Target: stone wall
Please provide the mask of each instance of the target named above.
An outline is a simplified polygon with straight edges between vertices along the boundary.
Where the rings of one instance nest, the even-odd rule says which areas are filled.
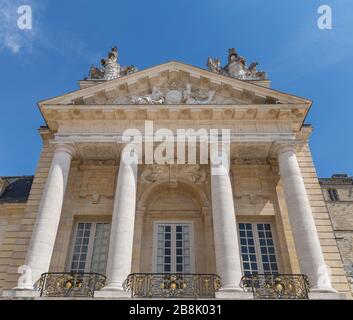
[[[14,210],[7,210],[12,207],[6,204],[3,209],[0,208],[0,216],[2,220],[6,216],[7,226],[0,249],[0,290],[6,290],[11,289],[16,286],[19,275],[17,272],[19,267],[25,263],[25,258],[31,236],[44,186],[48,175],[53,153],[53,147],[45,140],[34,178],[30,194],[27,203],[21,207]],[[1,214],[5,211],[5,215]]]
[[[97,161],[82,163],[77,161],[73,161],[71,168],[60,222],[50,267],[50,272],[63,272],[68,271],[69,267],[70,254],[72,248],[74,227],[77,222],[111,222],[111,216],[113,209],[114,201],[113,197],[115,191],[117,167],[114,162]]]
[[[17,272],[16,267],[12,267],[13,259],[20,259],[23,253],[19,252],[14,253],[18,246],[19,246],[24,242],[21,238],[21,225],[24,215],[25,208],[26,204],[0,204],[0,292],[5,288],[7,288],[6,283],[8,281],[7,276],[9,272]]]
[[[353,277],[352,279],[353,271],[353,188],[352,181],[349,183],[343,183],[338,179],[333,176],[331,179],[321,179],[322,190],[325,198],[336,237],[344,268],[348,275],[350,274],[349,280],[351,285],[352,291],[353,293]],[[332,189],[336,189],[339,197],[339,201],[332,201],[327,190],[332,188]],[[330,180],[332,180],[332,184],[330,184]]]

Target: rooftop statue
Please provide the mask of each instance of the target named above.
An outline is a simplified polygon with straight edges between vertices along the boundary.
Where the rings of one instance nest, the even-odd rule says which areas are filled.
[[[208,57],[207,65],[210,71],[235,78],[243,80],[266,80],[266,73],[262,71],[257,71],[256,67],[257,67],[258,63],[253,61],[247,68],[245,58],[239,55],[233,47],[228,50],[228,63],[223,67],[221,67],[221,62],[219,58],[214,58]]]
[[[107,58],[101,58],[101,66],[102,67],[98,68],[92,65],[90,70],[88,79],[103,80],[110,80],[119,78],[119,77],[133,73],[137,71],[137,69],[135,66],[131,66],[121,67],[118,61],[118,47],[113,47],[109,53]]]

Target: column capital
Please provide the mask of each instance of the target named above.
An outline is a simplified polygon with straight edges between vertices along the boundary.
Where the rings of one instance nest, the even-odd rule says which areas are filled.
[[[64,152],[69,154],[72,158],[73,157],[77,154],[77,152],[73,145],[67,144],[56,144],[55,147],[54,152],[55,154],[60,152]]]
[[[277,156],[285,152],[290,151],[296,153],[298,143],[294,141],[275,141],[274,145],[272,150],[273,154]]]
[[[142,158],[142,145],[138,143],[133,142],[119,146],[118,159],[120,158],[120,164],[122,164],[122,162],[126,164],[141,164]]]
[[[209,144],[210,152],[210,156],[211,156],[215,154],[217,155],[222,154],[226,154],[228,157],[230,153],[230,143],[214,142],[210,142]]]

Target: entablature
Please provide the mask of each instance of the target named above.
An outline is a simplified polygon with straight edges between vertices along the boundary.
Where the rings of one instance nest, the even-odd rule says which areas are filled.
[[[219,121],[249,121],[247,120],[266,122],[271,121],[286,122],[290,122],[293,131],[299,131],[306,115],[307,109],[306,105],[294,105],[285,104],[281,105],[275,104],[273,105],[204,105],[200,106],[190,105],[155,105],[151,106],[145,105],[89,105],[91,106],[83,105],[77,106],[69,105],[65,106],[61,105],[47,105],[43,106],[42,111],[44,116],[47,120],[48,126],[54,131],[59,130],[59,123],[76,120],[76,121],[125,120],[131,121],[146,120],[158,121],[156,120],[178,121],[183,122],[187,120],[198,121]]]

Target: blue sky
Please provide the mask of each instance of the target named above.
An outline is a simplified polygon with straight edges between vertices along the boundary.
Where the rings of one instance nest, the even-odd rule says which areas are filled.
[[[225,62],[228,47],[234,47],[249,61],[260,61],[259,69],[267,71],[273,88],[311,99],[314,103],[306,122],[314,125],[311,146],[314,159],[319,176],[324,177],[336,173],[353,174],[353,103],[350,95],[353,90],[353,2],[349,0],[265,0],[168,0],[130,1],[103,0],[97,1],[73,0],[0,0],[0,109],[0,175],[28,175],[34,173],[42,144],[37,130],[44,122],[36,105],[38,101],[77,89],[77,81],[85,77],[92,63],[98,64],[100,58],[105,56],[109,48],[115,44],[119,47],[121,65],[133,64],[142,69],[171,60],[177,60],[204,68],[207,56],[220,56]],[[33,12],[33,30],[21,30],[17,28],[17,7],[29,3]],[[333,15],[333,30],[321,30],[317,27],[318,7],[324,4],[331,6]]]

